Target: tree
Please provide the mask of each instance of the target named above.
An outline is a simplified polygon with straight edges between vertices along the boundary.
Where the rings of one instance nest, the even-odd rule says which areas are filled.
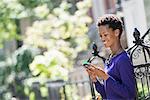
[[[86,33],[88,30],[88,25],[91,21],[91,19],[87,14],[88,11],[91,3],[87,0],[80,2],[78,2],[76,6],[78,10],[72,15],[72,14],[68,12],[69,8],[71,5],[70,4],[66,2],[62,2],[60,6],[61,7],[54,8],[52,12],[53,13],[48,13],[47,8],[48,10],[47,4],[39,6],[35,9],[35,15],[41,19],[36,21],[35,21],[32,26],[28,28],[26,33],[26,37],[24,41],[26,44],[35,46],[44,50],[43,54],[35,57],[33,62],[30,65],[30,71],[31,69],[33,75],[36,76],[49,78],[54,79],[63,78],[66,79],[66,77],[64,78],[64,73],[62,70],[66,71],[72,68],[76,57],[79,52],[87,49],[87,48],[89,41],[88,37]],[[41,16],[41,12],[45,12],[43,11],[47,11],[47,13],[44,14],[46,15]]]
[[[88,36],[85,34],[88,30],[88,25],[91,21],[90,17],[86,15],[90,4],[87,0],[83,2],[78,3],[76,7],[77,11],[70,13],[72,5],[66,2],[62,2],[59,8],[58,6],[59,2],[54,6],[52,0],[10,0],[12,1],[6,0],[2,0],[4,1],[0,1],[0,7],[1,9],[0,14],[3,15],[0,20],[3,23],[0,23],[0,28],[2,29],[0,32],[0,40],[1,44],[6,40],[15,39],[13,38],[21,39],[17,34],[18,27],[16,24],[16,20],[20,20],[22,18],[27,17],[32,18],[34,22],[32,26],[28,28],[25,39],[23,39],[25,45],[29,45],[37,47],[41,49],[42,54],[35,57],[32,63],[33,58],[27,50],[23,51],[19,49],[15,51],[19,53],[13,58],[10,60],[14,61],[17,59],[17,63],[10,64],[2,68],[1,75],[2,83],[0,84],[3,89],[0,93],[2,94],[2,98],[3,100],[5,95],[9,100],[9,96],[13,95],[15,93],[19,95],[15,95],[21,98],[24,94],[24,84],[27,85],[23,80],[29,76],[31,71],[35,79],[39,77],[43,77],[47,78],[56,79],[60,78],[63,79],[67,79],[67,75],[68,69],[72,69],[74,61],[78,53],[79,52],[86,49],[89,42]],[[5,80],[7,76],[10,79]],[[48,3],[52,3],[51,7]],[[28,69],[30,63],[30,71]],[[13,88],[16,89],[14,93]],[[27,56],[27,58],[23,57]],[[5,75],[3,74],[5,71]],[[30,51],[33,52],[35,51]]]
[[[50,5],[48,6],[50,10],[50,11],[54,8],[58,6],[61,2],[61,0],[55,0],[55,3],[54,0],[1,0],[0,3],[0,10],[1,8],[0,13],[1,17],[0,18],[0,48],[2,48],[5,41],[16,39],[22,39],[21,36],[19,36],[17,32],[19,32],[16,30],[19,30],[19,26],[16,24],[19,22],[15,22],[25,17],[34,18],[34,8],[40,5],[46,4]]]

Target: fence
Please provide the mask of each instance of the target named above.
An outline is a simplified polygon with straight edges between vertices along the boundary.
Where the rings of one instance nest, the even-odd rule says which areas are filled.
[[[90,89],[90,81],[88,80],[72,82],[68,82],[61,80],[57,80],[55,81],[47,81],[45,85],[45,86],[48,90],[48,95],[46,97],[42,97],[41,95],[40,88],[40,83],[38,82],[33,82],[32,85],[32,90],[35,94],[35,100],[86,100],[84,99],[89,100],[93,99],[92,98],[91,92]],[[88,96],[88,97],[85,96],[89,95]]]
[[[132,61],[134,66],[134,70],[136,81],[137,85],[136,83],[137,91],[137,99],[140,100],[149,100],[150,98],[150,48],[149,43],[150,41],[148,40],[149,41],[144,41],[145,38],[148,34],[150,30],[149,28],[148,30],[140,39],[140,32],[135,28],[133,35],[135,39],[135,41],[133,41],[134,45],[134,46],[129,49],[128,51],[130,55],[130,57]]]

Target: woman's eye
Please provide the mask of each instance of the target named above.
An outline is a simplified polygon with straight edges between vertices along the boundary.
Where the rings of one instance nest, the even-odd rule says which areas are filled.
[[[105,37],[107,37],[107,34],[104,34]]]
[[[102,35],[100,35],[100,38],[102,38]]]

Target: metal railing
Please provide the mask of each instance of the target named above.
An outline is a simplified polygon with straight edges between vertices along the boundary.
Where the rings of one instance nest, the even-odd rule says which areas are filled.
[[[48,95],[46,97],[42,97],[41,95],[40,86],[41,88],[40,83],[41,82],[33,82],[32,85],[32,91],[34,92],[35,96],[35,100],[79,100],[83,99],[83,95],[89,95],[89,99],[87,100],[91,100],[92,98],[91,92],[90,89],[90,82],[89,80],[85,80],[72,82],[60,80],[55,80],[57,81],[47,81],[45,84],[45,86],[48,90]],[[82,92],[82,96],[81,94]],[[90,94],[87,94],[88,93]]]
[[[135,39],[135,41],[133,41],[134,45],[134,46],[129,49],[128,50],[129,54],[134,66],[134,71],[136,80],[137,94],[137,99],[140,100],[150,100],[150,47],[148,44],[147,46],[144,40],[145,38],[149,33],[150,29],[148,29],[148,30],[141,38],[140,36],[140,32],[135,28],[133,35]]]

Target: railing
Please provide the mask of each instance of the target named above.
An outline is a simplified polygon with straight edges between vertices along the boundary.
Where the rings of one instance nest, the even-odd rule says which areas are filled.
[[[150,100],[150,46],[145,44],[144,40],[145,38],[148,34],[150,30],[149,28],[148,30],[140,39],[140,32],[135,28],[133,35],[135,39],[135,41],[133,41],[134,45],[134,46],[129,49],[128,51],[130,55],[130,57],[132,61],[134,66],[134,70],[136,81],[137,85],[136,83],[137,91],[137,99],[140,100]]]
[[[48,95],[46,97],[42,97],[41,95],[40,88],[41,87],[39,82],[33,82],[32,85],[32,90],[35,94],[35,100],[79,100],[83,99],[84,96],[88,95],[88,99],[86,97],[86,100],[90,100],[92,99],[92,97],[90,89],[90,81],[88,80],[82,81],[78,81],[72,82],[60,80],[55,80],[57,81],[47,81],[45,84],[45,86],[48,90]]]

